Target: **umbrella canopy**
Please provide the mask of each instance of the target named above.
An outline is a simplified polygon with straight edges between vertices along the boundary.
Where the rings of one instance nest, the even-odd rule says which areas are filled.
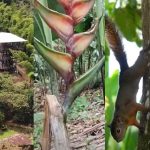
[[[21,42],[25,42],[26,40],[15,35],[11,33],[1,32],[0,33],[0,44],[3,43],[8,43]]]

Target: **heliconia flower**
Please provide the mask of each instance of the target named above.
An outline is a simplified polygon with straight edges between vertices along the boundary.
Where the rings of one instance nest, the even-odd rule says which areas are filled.
[[[70,14],[67,14],[71,16],[74,21],[75,24],[77,24],[83,20],[83,19],[88,13],[93,6],[95,2],[95,0],[72,0],[72,7],[71,11],[72,10]]]
[[[59,13],[44,6],[37,0],[34,0],[34,6],[39,12],[41,16],[50,28],[56,32],[57,34],[64,42],[68,40],[73,33],[73,24],[74,22],[70,16]]]
[[[66,82],[66,83],[70,83],[73,79],[74,76],[72,70],[73,65],[74,61],[71,55],[66,53],[59,52],[54,50],[52,50],[37,39],[35,37],[34,42],[34,44],[36,49],[39,53],[48,63],[49,64],[63,77]]]
[[[56,0],[64,7],[66,14],[70,14],[72,5],[72,0]]]
[[[82,20],[87,14],[93,6],[95,2],[95,0],[58,0],[58,1],[64,8],[67,15],[71,16],[74,21],[74,24],[77,24],[82,21]]]
[[[76,58],[77,57],[81,55],[86,48],[87,48],[94,38],[96,34],[97,28],[98,30],[99,20],[101,19],[96,19],[96,20],[95,24],[91,27],[91,29],[86,32],[75,34],[70,38],[66,44],[67,49],[72,56]]]

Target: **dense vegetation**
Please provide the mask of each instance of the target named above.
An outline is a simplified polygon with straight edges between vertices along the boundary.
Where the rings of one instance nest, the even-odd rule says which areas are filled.
[[[30,7],[31,6],[25,5],[21,5],[21,2],[13,3],[10,5],[5,4],[7,3],[0,2],[0,31],[4,31],[13,33],[24,38],[30,42],[31,43],[32,43],[33,37],[33,22],[32,13]]]
[[[33,66],[33,52],[34,48],[32,44],[33,40],[33,24],[32,9],[28,0],[20,1],[13,0],[9,1],[10,0],[6,0],[2,2],[0,2],[0,31],[3,32],[9,32],[17,35],[27,40],[26,44],[18,45],[16,42],[11,49],[12,56],[17,64],[23,68],[25,68],[28,76],[33,76],[34,67]],[[10,74],[4,73],[0,73],[0,125],[1,123],[6,121],[11,120],[17,123],[27,124],[31,124],[33,121],[33,112],[32,108],[33,104],[33,87],[27,83],[28,82],[21,79],[21,80],[15,76]]]
[[[12,76],[6,73],[1,73],[0,76],[0,115],[0,122],[8,120],[12,120],[18,123],[20,123],[27,124],[32,123],[33,117],[32,107],[33,105],[33,90],[29,87],[25,81],[14,83]]]

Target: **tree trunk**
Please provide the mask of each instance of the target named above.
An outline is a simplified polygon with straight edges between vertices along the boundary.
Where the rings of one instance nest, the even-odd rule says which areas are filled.
[[[150,113],[146,114],[142,114],[141,119],[141,124],[144,128],[144,131],[139,133],[138,150],[150,150]],[[142,10],[143,32],[143,41],[144,47],[147,47],[150,43],[150,1],[148,0],[143,0],[142,3]],[[143,83],[143,90],[142,103],[147,107],[149,106],[150,108],[150,49],[148,53],[149,56],[148,68],[145,75],[144,74]]]
[[[64,122],[63,110],[56,97],[57,96],[51,95],[46,95],[47,105],[48,105],[48,109],[49,115],[48,113],[46,117],[49,117],[49,126],[50,124],[49,132],[51,129],[52,134],[54,138],[54,146],[55,150],[70,150],[69,138],[68,137],[65,123]],[[48,142],[50,142],[50,140],[48,140],[48,137],[47,140],[46,144],[44,143],[46,147],[47,148],[49,147]],[[45,125],[45,130],[46,132],[46,127],[48,130],[48,125],[47,127]],[[44,150],[49,150],[47,149],[41,149]],[[46,135],[45,133],[44,135]],[[49,136],[45,136],[47,137]]]

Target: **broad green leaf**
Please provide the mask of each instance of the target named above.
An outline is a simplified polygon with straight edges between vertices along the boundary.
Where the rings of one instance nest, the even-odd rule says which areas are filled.
[[[67,49],[71,54],[71,55],[75,57],[75,58],[81,55],[86,48],[87,48],[94,38],[97,30],[98,29],[99,21],[101,19],[96,19],[96,21],[94,25],[93,25],[89,31],[81,33],[75,34],[68,40],[67,45]]]
[[[105,76],[105,87],[109,87],[110,88],[105,88],[105,117],[106,123],[105,132],[106,146],[106,150],[109,146],[109,144],[111,140],[110,141],[111,133],[110,135],[110,130],[107,125],[109,125],[111,122],[111,120],[113,116],[112,117],[114,110],[114,101],[116,97],[118,89],[119,73],[118,71],[115,71],[111,77],[107,76]],[[111,146],[112,150],[114,146],[114,150],[115,150],[116,146],[112,144],[111,144],[110,145],[113,145]],[[112,140],[114,141],[113,138]],[[105,64],[106,66],[106,63]]]
[[[65,100],[63,105],[64,107],[64,111],[67,112],[69,107],[70,107],[73,102],[75,99],[84,89],[91,81],[95,76],[98,71],[100,71],[100,70],[103,65],[105,58],[103,57],[98,63],[84,74],[78,79],[73,82],[68,88],[68,89]]]
[[[73,33],[73,21],[71,17],[57,12],[46,7],[41,4],[38,0],[34,0],[34,7],[37,9],[41,16],[50,28],[55,31],[60,38],[64,41],[67,41]]]
[[[139,38],[137,32],[137,26],[140,26],[140,21],[139,23],[140,18],[139,14],[136,12],[139,11],[135,9],[128,6],[124,7],[126,8],[119,8],[114,10],[114,13],[115,21],[119,28],[123,34],[126,39],[127,37],[127,40],[132,41],[139,41]]]
[[[67,83],[71,81],[72,79],[73,81],[73,77],[72,68],[74,61],[71,55],[66,53],[59,52],[54,50],[52,50],[48,47],[46,46],[37,39],[35,37],[34,42],[34,44],[36,49],[40,54],[49,64],[50,65],[62,76]]]
[[[135,150],[137,146],[138,140],[138,129],[135,127],[129,127],[126,134],[125,140],[123,141],[124,145],[124,150],[128,149],[132,149]],[[133,141],[134,138],[134,143]]]

